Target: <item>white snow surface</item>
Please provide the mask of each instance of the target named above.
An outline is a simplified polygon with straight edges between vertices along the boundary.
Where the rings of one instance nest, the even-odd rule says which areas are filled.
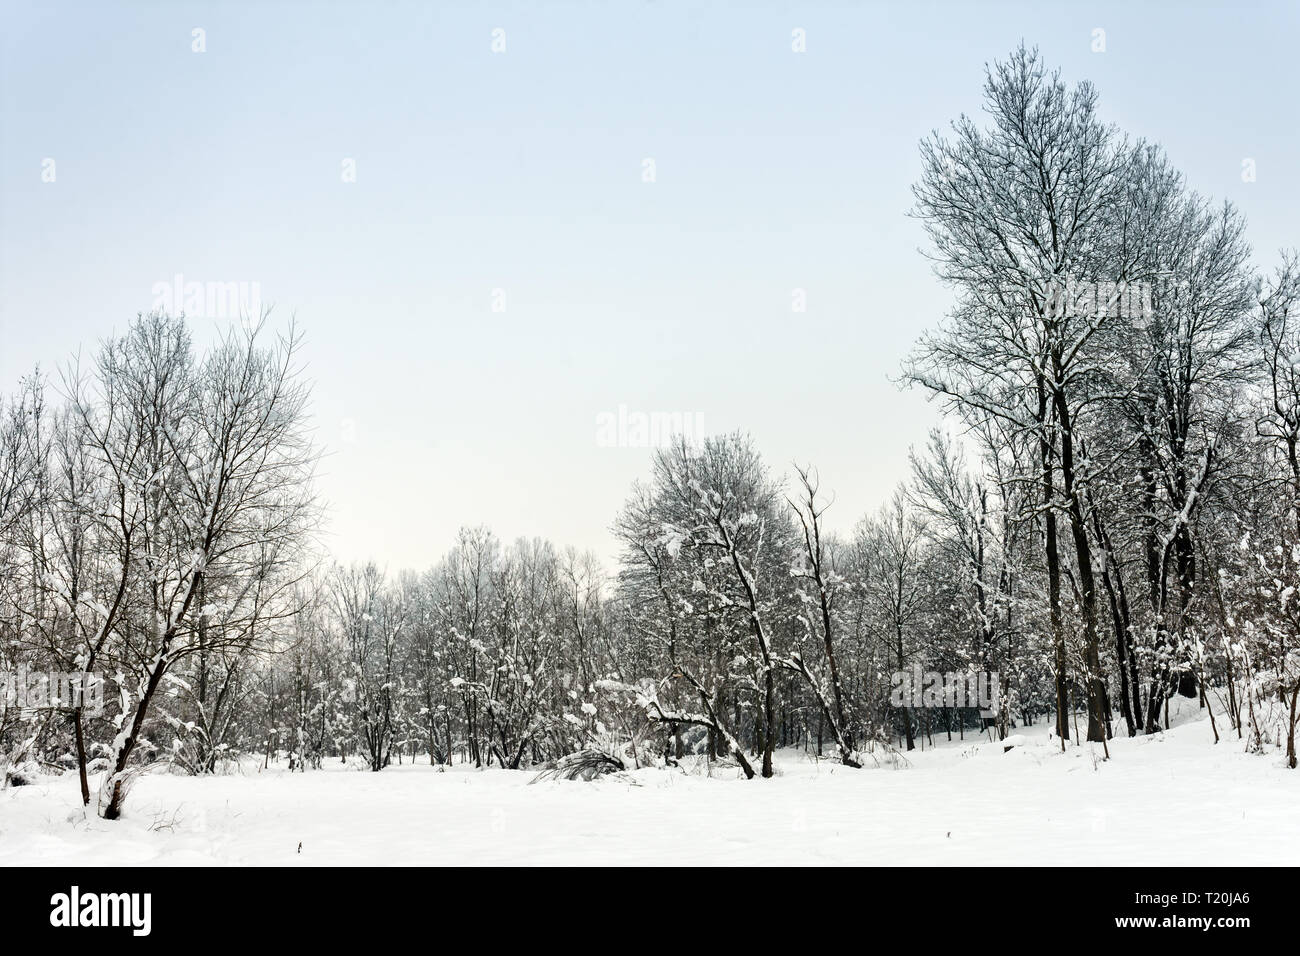
[[[235,773],[199,778],[154,770],[137,779],[121,821],[107,822],[81,808],[75,774],[49,778],[0,792],[0,865],[344,865],[541,864],[650,865],[861,864],[985,866],[1002,864],[1289,865],[1300,858],[1300,771],[1286,770],[1280,751],[1251,756],[1220,720],[1221,743],[1214,745],[1210,725],[1192,707],[1184,721],[1162,735],[1110,741],[1111,760],[1103,760],[1100,745],[1070,745],[1063,754],[1041,724],[1017,730],[1014,748],[973,736],[909,754],[906,767],[854,770],[792,750],[780,753],[776,778],[745,781],[729,768],[708,776],[671,769],[641,769],[591,782],[545,781],[529,785],[535,773],[458,766],[444,772],[419,762],[372,773],[335,762],[303,775],[247,763]]]

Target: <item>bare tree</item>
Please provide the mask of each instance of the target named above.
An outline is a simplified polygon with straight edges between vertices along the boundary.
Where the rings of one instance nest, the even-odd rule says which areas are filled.
[[[114,489],[111,498],[125,503],[141,533],[119,557],[131,577],[123,598],[126,611],[116,625],[121,633],[120,662],[138,678],[123,714],[100,795],[100,813],[109,820],[120,816],[128,781],[130,760],[143,735],[149,711],[165,675],[177,661],[199,648],[200,620],[219,617],[223,641],[237,643],[253,640],[257,618],[291,616],[292,607],[270,610],[296,584],[302,549],[317,517],[310,479],[316,456],[306,436],[307,391],[295,362],[300,341],[293,331],[264,347],[265,318],[229,332],[201,360],[196,358],[183,320],[152,314],[138,319],[124,337],[105,342],[92,373],[75,381],[72,400]]]
[[[843,685],[835,652],[834,602],[842,581],[834,569],[833,549],[823,538],[822,517],[829,506],[818,502],[819,480],[810,468],[796,467],[796,471],[802,491],[800,500],[789,502],[801,526],[803,547],[791,571],[792,577],[806,583],[815,593],[801,592],[801,604],[804,610],[804,621],[809,632],[820,632],[829,674],[830,696],[828,700],[823,680],[813,673],[803,655],[797,649],[781,658],[782,666],[800,675],[815,694],[824,718],[831,728],[842,763],[848,766],[861,767],[846,716]]]

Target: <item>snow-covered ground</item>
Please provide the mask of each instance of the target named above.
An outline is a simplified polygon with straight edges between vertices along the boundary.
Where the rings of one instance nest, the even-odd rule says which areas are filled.
[[[0,793],[0,865],[258,864],[263,865],[432,864],[1064,864],[1290,864],[1300,857],[1300,772],[1285,769],[1280,754],[1248,756],[1234,734],[1215,747],[1208,722],[1191,712],[1167,734],[1111,741],[1111,760],[1101,760],[1100,747],[1071,745],[1064,755],[1046,736],[1046,727],[1028,728],[1014,749],[970,737],[910,755],[905,769],[850,770],[794,752],[782,754],[776,779],[744,781],[728,771],[711,778],[667,770],[640,770],[591,782],[546,781],[530,785],[531,772],[395,766],[377,775],[336,765],[318,772],[292,775],[280,768],[199,779],[154,771],[137,780],[123,820],[111,824],[81,810],[74,776],[53,777]]]

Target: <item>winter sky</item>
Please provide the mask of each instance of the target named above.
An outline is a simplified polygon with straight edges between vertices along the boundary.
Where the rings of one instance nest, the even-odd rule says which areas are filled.
[[[1261,264],[1271,265],[1281,245],[1300,245],[1297,4],[1230,4],[1108,4],[544,3],[82,3],[4,3],[0,60],[0,388],[8,392],[37,361],[52,370],[157,301],[157,283],[254,283],[281,322],[296,314],[305,331],[324,460],[320,487],[332,506],[327,543],[343,560],[373,557],[391,569],[428,566],[451,545],[458,525],[486,523],[504,538],[538,535],[614,557],[609,525],[652,452],[597,442],[597,415],[618,410],[697,414],[708,432],[748,429],[775,468],[812,461],[836,496],[831,523],[844,529],[886,498],[937,416],[921,395],[892,384],[914,337],[941,317],[951,297],[928,273],[919,225],[906,217],[923,134],[978,106],[984,62],[1005,55],[1024,37],[1069,79],[1095,82],[1106,118],[1163,144],[1196,189],[1240,205]],[[205,336],[221,321],[197,319]]]

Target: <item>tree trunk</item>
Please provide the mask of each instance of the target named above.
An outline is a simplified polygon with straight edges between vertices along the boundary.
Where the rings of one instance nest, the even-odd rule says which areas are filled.
[[[1072,425],[1069,407],[1062,389],[1058,387],[1054,393],[1061,438],[1061,470],[1078,568],[1085,646],[1086,684],[1088,712],[1087,741],[1105,742],[1106,732],[1103,706],[1104,686],[1101,670],[1097,624],[1096,592],[1091,548],[1074,470]]]

